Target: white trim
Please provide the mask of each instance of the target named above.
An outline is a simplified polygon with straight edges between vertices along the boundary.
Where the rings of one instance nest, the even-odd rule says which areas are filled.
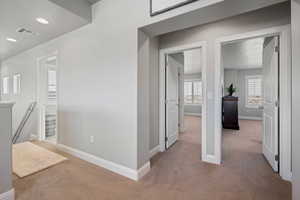
[[[286,180],[290,180],[291,172],[291,45],[290,41],[291,41],[290,25],[285,25],[261,30],[224,37],[217,39],[215,43],[215,112],[215,155],[217,159],[219,164],[221,164],[222,151],[222,140],[221,117],[221,97],[222,93],[221,80],[221,45],[230,42],[251,38],[272,36],[279,35],[280,37],[280,90],[281,94],[280,107],[281,110],[280,115],[280,125],[280,154],[281,158],[280,167],[280,176]]]
[[[142,167],[137,170],[137,178],[133,180],[137,181],[141,179],[151,170],[151,165],[149,160],[147,163],[142,166]]]
[[[219,164],[218,161],[214,155],[207,155],[204,157],[202,157],[202,160],[205,162],[214,164],[218,165]]]
[[[157,146],[150,150],[149,154],[149,158],[151,158],[156,155],[156,154],[160,152],[160,145],[157,145]]]
[[[2,77],[1,80],[1,94],[4,95],[9,95],[10,93],[10,76],[8,75],[6,75]],[[8,81],[7,82],[7,88],[4,88],[4,80]],[[6,91],[6,92],[3,91],[7,90]]]
[[[191,104],[185,103],[184,106],[201,106],[202,104],[201,103],[197,104]]]
[[[202,129],[201,133],[202,137],[202,158],[207,156],[206,155],[206,133],[206,121],[207,95],[206,67],[207,69],[207,42],[205,41],[200,41],[195,43],[164,49],[160,50],[160,54],[159,89],[159,102],[160,100],[159,109],[159,139],[160,151],[163,152],[166,150],[165,147],[165,108],[164,110],[165,104],[165,56],[166,54],[182,52],[184,50],[199,48],[201,48],[202,52],[202,60],[203,64],[202,71],[202,93],[203,97],[202,108]]]
[[[45,105],[42,104],[40,98],[40,78],[41,80],[40,73],[41,61],[45,59],[47,59],[47,61],[50,61],[56,58],[56,107],[56,117],[57,115],[56,122],[56,127],[57,125],[56,132],[56,139],[55,143],[58,143],[58,139],[59,135],[58,131],[59,129],[59,116],[58,114],[59,106],[58,102],[59,98],[59,55],[58,51],[55,51],[51,53],[44,56],[42,56],[36,59],[37,69],[37,79],[36,86],[37,84],[36,92],[36,96],[38,115],[38,138],[41,142],[46,140],[45,131],[45,127],[41,124],[44,124],[43,121],[45,121],[44,117],[45,115]]]
[[[200,113],[193,113],[185,112],[184,115],[189,116],[196,116],[200,117],[203,115]]]
[[[35,134],[31,134],[30,136],[30,140],[39,140],[39,136]]]
[[[62,144],[58,144],[56,145],[60,150],[79,158],[83,160],[101,167],[133,180],[137,181],[150,171],[150,162],[148,162],[138,170],[135,170],[116,163],[103,159],[93,155],[71,147]]]
[[[261,121],[262,119],[262,117],[258,117],[246,116],[239,116],[238,118],[242,120],[254,120]]]
[[[15,198],[15,193],[14,189],[12,189],[4,193],[0,194],[0,200],[14,200]]]

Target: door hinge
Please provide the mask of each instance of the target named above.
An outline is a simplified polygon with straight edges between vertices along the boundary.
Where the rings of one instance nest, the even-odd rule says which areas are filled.
[[[279,107],[279,101],[277,99],[275,102],[275,107]]]
[[[278,53],[280,49],[279,50],[279,46],[276,46],[275,48],[275,52],[277,52]]]
[[[279,162],[279,155],[275,155],[275,161]]]
[[[178,123],[178,127],[180,127],[180,123]]]
[[[167,142],[168,141],[168,137],[165,137],[165,141]]]

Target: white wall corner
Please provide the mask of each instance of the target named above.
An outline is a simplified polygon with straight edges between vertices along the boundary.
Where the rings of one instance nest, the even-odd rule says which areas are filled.
[[[149,155],[149,157],[150,159],[158,153],[160,152],[160,145],[157,146],[150,150]]]
[[[14,189],[11,189],[11,190],[4,193],[0,194],[0,200],[15,200],[15,193]]]

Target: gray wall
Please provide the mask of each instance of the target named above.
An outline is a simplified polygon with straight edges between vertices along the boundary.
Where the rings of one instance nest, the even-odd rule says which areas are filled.
[[[262,75],[262,69],[245,69],[241,70],[233,69],[225,69],[224,74],[224,84],[225,88],[229,87],[232,82],[235,88],[237,88],[237,92],[234,95],[239,97],[239,105],[238,103],[239,109],[239,116],[243,117],[247,117],[251,118],[252,117],[257,118],[261,118],[262,116],[262,111],[257,108],[250,108],[246,107],[246,77],[249,76],[258,75]],[[227,95],[226,91],[224,95]]]
[[[148,160],[149,140],[149,116],[149,101],[142,103],[149,95],[142,91],[149,91],[149,79],[142,81],[139,77],[147,77],[149,70],[143,68],[148,66],[149,56],[142,55],[151,52],[143,48],[149,48],[149,42],[146,34],[144,39],[138,29],[144,26],[177,16],[181,14],[199,9],[203,6],[200,1],[195,3],[155,17],[149,16],[149,0],[102,0],[93,5],[93,19],[92,23],[81,28],[7,59],[3,61],[6,73],[11,74],[15,71],[20,71],[24,82],[29,86],[25,97],[17,101],[14,113],[24,113],[24,109],[28,102],[36,99],[36,85],[37,69],[36,62],[39,57],[45,56],[57,51],[58,57],[58,142],[62,144],[91,154],[101,158],[133,169],[137,169]],[[247,7],[242,6],[228,12],[223,12],[222,17],[226,16],[260,6],[257,0],[253,3],[247,4]],[[204,17],[201,22],[206,22],[211,18]],[[90,143],[90,136],[94,136],[94,143]],[[142,123],[138,124],[138,120],[141,116]],[[125,15],[127,20],[120,21]]]
[[[213,23],[167,34],[160,37],[160,48],[162,49],[200,41],[208,41],[207,58],[207,86],[208,92],[211,92],[214,96],[214,84],[215,80],[214,73],[214,56],[215,40],[219,37],[262,29],[275,26],[290,24],[290,7],[288,3],[283,4],[252,12]],[[214,155],[214,141],[215,137],[214,132],[214,99],[207,99],[207,131],[208,129],[207,138],[207,154]]]
[[[205,23],[246,12],[278,2],[283,0],[226,0],[218,5],[202,8],[202,0],[154,17],[149,16],[149,0],[102,0],[93,5],[93,19],[92,23],[72,32],[66,34],[48,42],[3,61],[4,65],[8,65],[31,70],[33,74],[27,74],[26,78],[31,86],[36,88],[36,59],[42,56],[49,55],[55,51],[59,53],[58,63],[59,67],[58,82],[58,142],[71,147],[91,154],[106,160],[134,169],[139,168],[148,158],[145,152],[149,150],[149,129],[138,127],[138,120],[140,113],[144,124],[150,123],[150,120],[145,120],[144,115],[149,115],[149,103],[144,107],[138,106],[138,96],[144,95],[141,88],[149,91],[149,84],[145,81],[138,82],[139,76],[144,76],[137,72],[148,73],[148,70],[139,69],[139,64],[144,65],[144,61],[138,61],[139,55],[146,60],[150,58],[137,53],[145,41],[139,37],[141,44],[138,43],[138,29],[168,19],[177,20],[179,23],[169,23],[170,26],[164,26],[164,30],[174,30],[189,26],[192,20],[185,20],[198,16],[192,23]],[[222,32],[227,33],[251,30],[276,24],[284,24],[288,22],[287,12],[283,10],[276,10],[267,17],[262,12],[246,18],[230,21],[240,28],[228,27],[217,32],[218,36]],[[36,97],[36,92],[33,88],[28,96]],[[213,141],[209,141],[208,148],[213,149]],[[188,18],[183,14],[188,12],[193,14]],[[94,136],[94,143],[90,144],[90,136]],[[222,27],[222,22],[213,28],[218,29]],[[125,15],[127,20],[120,21]],[[211,81],[214,74],[210,74]],[[207,140],[214,140],[213,136]],[[191,40],[196,40],[192,35]],[[150,53],[147,49],[144,53]],[[213,66],[211,60],[209,65]],[[143,85],[138,86],[139,82]]]
[[[12,149],[11,140],[12,142],[11,129],[12,120],[11,111],[11,106],[6,104],[1,104],[1,101],[0,104],[0,164],[0,195],[5,192],[7,192],[12,189],[12,162],[11,157],[12,153]]]
[[[300,200],[300,154],[299,156],[300,148],[300,133],[299,135],[300,126],[299,122],[300,116],[300,92],[299,94],[300,79],[300,25],[299,21],[300,17],[300,0],[292,0],[292,58],[292,156],[293,164],[292,162],[293,186],[293,200]]]
[[[150,40],[150,103],[150,125],[149,148],[150,150],[154,148],[159,145],[159,93],[156,91],[159,91],[159,45],[158,38],[154,38]]]
[[[36,101],[36,94],[37,86],[36,88],[37,75],[36,73],[38,68],[30,66],[36,66],[36,61],[31,59],[30,57],[24,56],[20,56],[18,61],[14,60],[3,62],[1,70],[1,83],[2,81],[2,77],[8,76],[10,77],[9,81],[9,94],[5,95],[2,94],[1,97],[3,101],[9,101],[16,102],[13,108],[13,133],[14,133],[21,121],[28,107],[32,102]],[[24,139],[28,139],[32,135],[37,136],[38,131],[37,120],[38,119],[37,110],[35,109],[30,118],[28,122],[24,128],[21,140]],[[21,74],[21,91],[18,95],[13,94],[13,74]]]

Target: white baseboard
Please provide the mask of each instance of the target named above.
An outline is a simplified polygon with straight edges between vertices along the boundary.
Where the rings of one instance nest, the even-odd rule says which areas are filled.
[[[137,175],[138,173],[137,177],[137,180],[139,180],[147,174],[151,169],[150,161],[149,160],[146,164],[139,169]]]
[[[39,137],[37,135],[33,134],[30,135],[30,140],[39,140]]]
[[[292,182],[292,172],[288,172],[290,173],[285,174],[285,176],[282,176],[282,179],[287,181]]]
[[[180,127],[180,132],[182,133],[186,131],[185,127]]]
[[[15,200],[15,193],[14,189],[11,189],[11,190],[4,193],[0,194],[0,200]]]
[[[103,159],[93,155],[73,148],[62,144],[57,144],[57,147],[61,150],[74,156],[91,163],[104,168],[106,169],[133,180],[137,181],[150,171],[150,162],[147,163],[142,167],[138,170],[135,170],[116,163]]]
[[[155,147],[151,150],[150,150],[149,154],[149,158],[151,158],[159,152],[160,152],[160,146],[159,145]]]
[[[216,158],[215,156],[211,155],[206,155],[206,156],[202,158],[202,161],[213,164],[220,165],[220,163]]]
[[[239,116],[239,119],[246,120],[262,120],[262,118],[261,117],[257,117],[245,116]]]
[[[191,116],[196,116],[201,117],[203,115],[199,113],[189,113],[185,112],[184,115]]]

